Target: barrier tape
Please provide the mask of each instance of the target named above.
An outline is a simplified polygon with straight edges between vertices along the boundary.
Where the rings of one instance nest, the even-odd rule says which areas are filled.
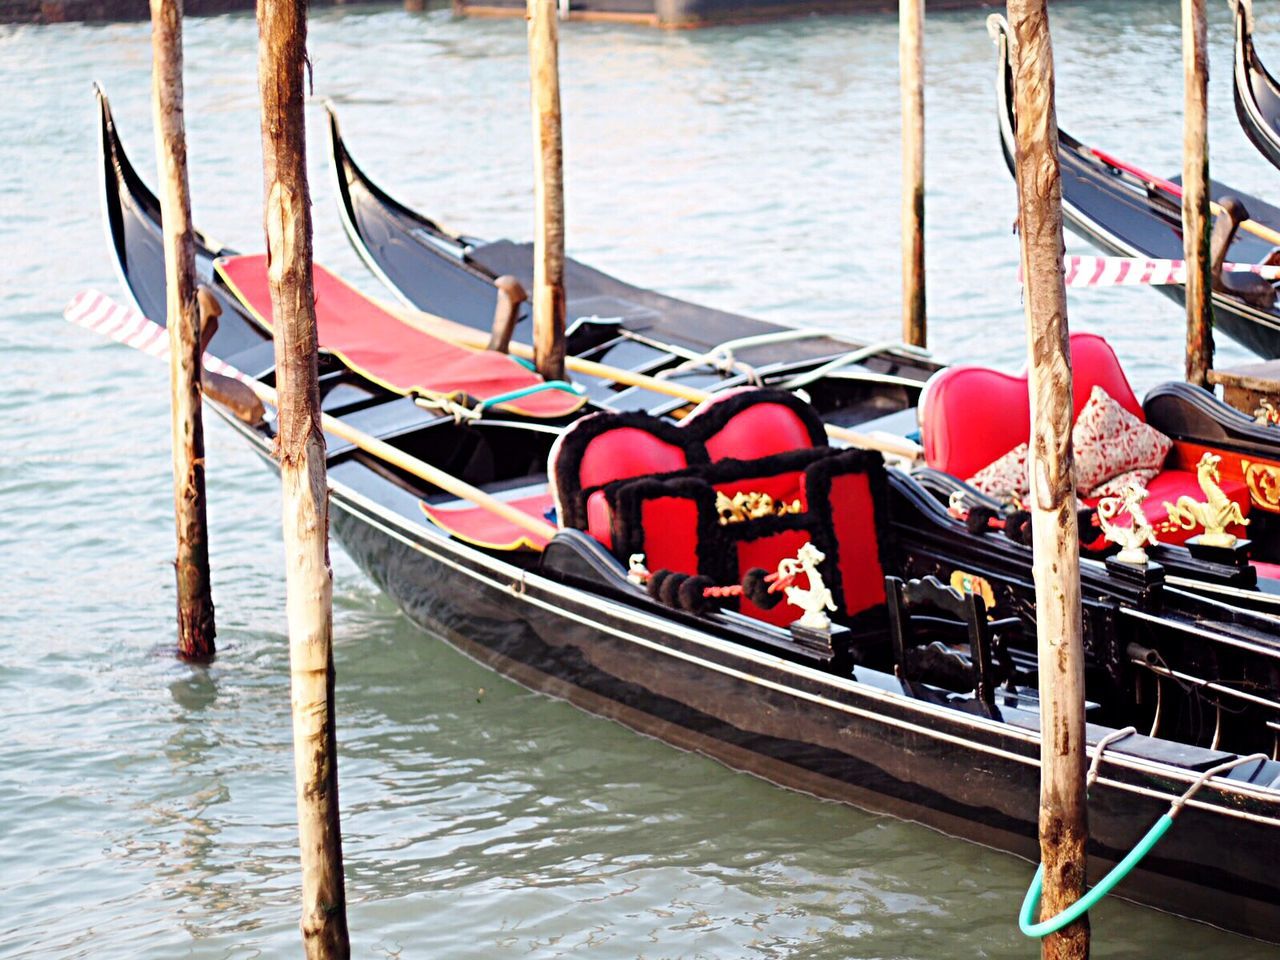
[[[1096,287],[1185,284],[1187,272],[1185,261],[1180,259],[1152,259],[1072,255],[1064,257],[1064,279],[1066,287]],[[1224,263],[1223,270],[1227,272],[1251,272],[1269,280],[1280,280],[1280,266],[1266,266],[1259,264]],[[1019,282],[1023,281],[1023,271],[1019,266]]]

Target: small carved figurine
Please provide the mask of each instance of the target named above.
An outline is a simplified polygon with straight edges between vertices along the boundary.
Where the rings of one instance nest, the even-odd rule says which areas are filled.
[[[628,569],[627,580],[638,586],[644,586],[648,581],[650,574],[645,565],[645,554],[639,553],[630,555],[628,562]]]
[[[806,542],[799,550],[795,559],[784,559],[778,564],[777,572],[780,579],[791,579],[802,573],[806,576],[809,586],[805,588],[787,586],[784,591],[786,601],[802,610],[802,617],[795,623],[802,628],[824,631],[830,629],[830,620],[826,612],[837,610],[831,591],[826,587],[817,566],[825,560],[825,555],[810,542]]]
[[[1097,504],[1097,514],[1100,526],[1106,539],[1122,548],[1115,558],[1120,562],[1136,565],[1145,565],[1148,561],[1144,546],[1158,544],[1156,536],[1140,505],[1149,494],[1145,487],[1130,484],[1125,486],[1121,497],[1104,497]],[[1110,520],[1123,513],[1128,513],[1132,523],[1127,527],[1114,524]]]
[[[1265,426],[1280,426],[1280,409],[1268,398],[1264,398],[1260,401],[1260,405],[1254,412],[1254,419],[1257,424]]]

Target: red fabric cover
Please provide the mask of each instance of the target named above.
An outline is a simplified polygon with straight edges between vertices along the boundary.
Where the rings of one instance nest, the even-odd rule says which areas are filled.
[[[685,451],[638,427],[619,427],[597,436],[590,441],[582,457],[579,472],[580,489],[584,490],[621,479],[678,471],[688,466]]]
[[[588,532],[608,549],[613,550],[613,543],[611,525],[611,512],[604,490],[597,490],[588,496],[586,506]]]
[[[1182,470],[1166,470],[1157,475],[1147,486],[1148,496],[1142,504],[1143,511],[1159,542],[1168,545],[1180,545],[1192,537],[1204,532],[1201,526],[1187,531],[1178,525],[1169,523],[1168,512],[1163,505],[1165,501],[1175,504],[1178,497],[1186,495],[1198,502],[1205,500],[1196,473]],[[1225,479],[1220,484],[1222,491],[1232,500],[1239,504],[1244,515],[1249,516],[1250,497],[1247,485],[1240,481]],[[1227,528],[1229,532],[1242,537],[1246,537],[1248,528],[1237,524]],[[1131,524],[1131,519],[1126,513],[1112,520],[1115,525],[1126,527]],[[1087,505],[1096,507],[1097,499],[1089,498],[1082,501]]]
[[[698,510],[697,502],[689,498],[672,496],[654,498],[644,502],[641,508],[641,515],[644,532],[645,567],[651,571],[666,570],[693,575],[699,572],[697,550]]]
[[[730,458],[742,460],[751,460],[791,450],[813,447],[813,443],[806,425],[793,410],[776,403],[758,403],[747,408],[733,416],[714,434],[706,440],[705,447],[712,462]]]
[[[546,545],[546,538],[538,536],[483,508],[473,505],[442,507],[420,502],[420,507],[430,521],[450,534],[467,542],[494,549],[513,550],[523,547],[541,550]],[[547,512],[552,507],[552,499],[549,493],[540,494],[510,501],[509,505],[537,519],[545,520]]]
[[[542,378],[503,353],[461,347],[410,326],[317,264],[313,269],[318,345],[342,358],[350,367],[390,390],[404,394],[417,393],[436,396],[463,395],[477,401],[543,383]],[[216,268],[235,294],[264,326],[272,328],[272,313],[265,254],[220,258]],[[586,399],[558,390],[545,390],[497,406],[527,416],[552,418],[565,416],[581,408]]]
[[[736,544],[738,557],[739,582],[752,567],[760,567],[769,572],[775,571],[780,561],[786,558],[794,558],[802,546],[811,539],[811,534],[802,530],[789,530],[750,541],[740,541]],[[779,626],[786,626],[803,616],[801,611],[784,600],[770,610],[765,610],[752,603],[744,596],[741,600],[740,609],[742,613],[765,622]],[[802,588],[808,587],[807,579],[802,576],[796,585]]]
[[[1260,578],[1273,579],[1280,579],[1280,564],[1276,564],[1259,561],[1252,561],[1252,565],[1256,568]]]
[[[930,379],[923,400],[921,419],[926,461],[929,466],[960,477],[970,477],[1030,437],[1029,399],[1026,375],[1015,377],[986,368],[958,365],[943,370]],[[1092,387],[1098,384],[1127,410],[1145,422],[1141,408],[1110,345],[1099,335],[1078,333],[1071,336],[1073,375],[1073,421],[1088,400]]]
[[[808,504],[803,487],[803,474],[799,471],[788,471],[776,475],[764,476],[714,483],[714,489],[730,498],[739,493],[755,493],[768,494],[775,502],[782,501],[789,505],[795,500],[800,499],[802,510],[808,510]]]
[[[868,476],[864,474],[842,474],[833,477],[830,496],[832,532],[839,547],[839,562],[845,612],[851,616],[871,607],[885,602],[884,573],[879,561],[879,547],[875,521],[874,506]]]

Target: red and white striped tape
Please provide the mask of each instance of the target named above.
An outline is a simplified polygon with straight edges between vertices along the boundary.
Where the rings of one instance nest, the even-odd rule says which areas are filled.
[[[64,310],[64,316],[68,321],[131,347],[158,359],[167,360],[169,353],[168,331],[165,327],[152,321],[133,308],[117,303],[108,296],[95,290],[86,290],[77,294]],[[204,369],[248,383],[252,379],[219,359],[206,352],[203,357]]]
[[[1186,283],[1186,263],[1180,259],[1153,259],[1089,256],[1065,256],[1064,261],[1064,279],[1067,287],[1093,287],[1182,284]],[[1257,264],[1224,263],[1223,270],[1231,272],[1251,272],[1270,280],[1280,279],[1280,266],[1265,266]],[[1020,266],[1018,280],[1022,281],[1022,271]]]

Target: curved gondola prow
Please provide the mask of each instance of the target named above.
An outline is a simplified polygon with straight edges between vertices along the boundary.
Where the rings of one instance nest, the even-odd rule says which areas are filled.
[[[370,271],[406,306],[450,317],[478,329],[489,330],[497,300],[496,275],[470,259],[474,245],[481,241],[451,231],[400,203],[367,177],[346,149],[333,105],[326,102],[331,169],[335,184],[340,218],[349,241]]]
[[[1235,27],[1233,78],[1233,95],[1237,116],[1247,136],[1264,156],[1275,166],[1280,168],[1280,86],[1263,65],[1257,54],[1253,41],[1254,20],[1251,0],[1233,0]]]
[[[1002,151],[1010,173],[1014,173],[1016,158],[1016,122],[1012,89],[1012,68],[1010,52],[1011,41],[1007,20],[1001,14],[990,14],[986,22],[988,32],[997,48],[997,65],[995,81],[997,100],[997,117]]]
[[[160,220],[159,201],[141,180],[129,161],[122,147],[108,98],[102,86],[95,81],[93,86],[99,114],[98,131],[99,193],[108,248],[112,253],[112,267],[136,310],[146,315],[147,311],[139,299],[128,275],[128,258],[123,197],[132,197],[158,224]]]
[[[166,282],[160,202],[131,163],[121,141],[105,91],[95,83],[95,92],[99,107],[99,161],[100,193],[108,245],[116,274],[137,312],[163,327],[167,319]],[[258,327],[212,280],[212,263],[217,257],[235,252],[215,243],[205,234],[193,230],[198,282],[209,285],[223,310],[218,329],[209,345],[210,352],[222,359],[270,340],[270,333]]]

